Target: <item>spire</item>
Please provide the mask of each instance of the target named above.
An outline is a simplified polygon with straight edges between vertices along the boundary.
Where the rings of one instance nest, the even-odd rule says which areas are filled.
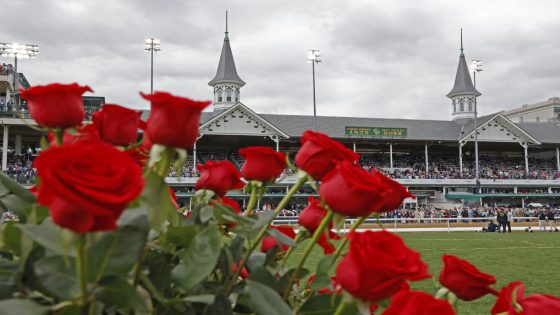
[[[460,30],[460,53],[461,51],[460,55],[463,56],[464,56],[463,49],[463,42],[462,27]],[[226,12],[226,35],[227,33],[227,10]]]
[[[475,94],[480,97],[481,93],[475,90],[470,75],[463,50],[462,29],[461,30],[461,43],[460,56],[455,80],[454,85],[451,91],[447,95],[447,97],[451,98],[455,96],[464,95],[471,95]]]
[[[226,13],[226,27],[225,36],[218,67],[217,72],[214,78],[208,84],[211,86],[221,83],[230,83],[237,84],[241,86],[245,85],[245,82],[239,77],[237,73],[233,56],[229,41],[227,19],[228,19],[227,10]]]

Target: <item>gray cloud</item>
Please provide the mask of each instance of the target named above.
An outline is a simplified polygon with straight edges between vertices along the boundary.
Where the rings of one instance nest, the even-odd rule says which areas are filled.
[[[143,51],[143,41],[148,36],[156,36],[162,40],[162,52],[155,57],[155,88],[199,99],[212,99],[211,90],[207,83],[215,73],[223,38],[225,9],[230,10],[230,37],[239,75],[248,83],[242,90],[242,101],[258,112],[312,114],[311,67],[305,60],[307,49],[320,48],[325,60],[317,66],[317,101],[319,115],[450,119],[450,102],[444,96],[452,87],[459,51],[458,29],[463,26],[465,34],[465,52],[468,59],[481,58],[485,63],[485,70],[479,75],[478,86],[483,94],[479,101],[481,114],[485,114],[560,95],[560,43],[555,40],[560,30],[556,15],[560,5],[557,1],[489,1],[475,0],[467,4],[440,0],[405,1],[401,0],[299,1],[295,0],[273,1],[251,0],[236,1],[128,0],[109,1],[93,0],[22,0],[3,3],[0,19],[4,26],[0,31],[0,40],[41,44],[41,53],[38,59],[20,61],[20,69],[32,84],[74,81],[92,86],[98,95],[105,95],[108,101],[138,108],[148,106],[137,94],[149,89],[149,55]]]

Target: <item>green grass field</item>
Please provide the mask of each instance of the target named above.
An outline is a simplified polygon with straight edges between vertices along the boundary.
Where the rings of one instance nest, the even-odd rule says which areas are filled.
[[[518,280],[526,283],[526,293],[545,293],[560,296],[560,233],[538,232],[530,233],[515,231],[507,234],[491,233],[461,232],[407,232],[398,234],[404,239],[408,246],[420,252],[423,260],[429,264],[431,274],[437,278],[442,267],[441,256],[444,252],[455,255],[472,263],[482,271],[494,275],[497,279],[496,290],[512,281]],[[478,300],[467,303],[459,302],[459,314],[489,314],[495,300],[494,296],[486,296]],[[413,289],[435,293],[436,289],[432,278],[411,284]],[[316,248],[310,258],[313,266],[323,255],[322,250]],[[291,264],[296,264],[305,246],[299,247],[290,258]]]

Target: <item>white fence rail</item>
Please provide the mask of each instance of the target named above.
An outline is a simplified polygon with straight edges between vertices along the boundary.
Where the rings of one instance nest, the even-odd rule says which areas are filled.
[[[496,217],[488,217],[466,218],[457,217],[455,218],[380,218],[379,221],[382,225],[384,229],[394,232],[426,232],[445,231],[449,232],[456,231],[481,231],[482,227],[486,227],[490,220],[497,224]],[[539,229],[539,221],[537,217],[513,217],[511,225],[511,230],[524,230],[529,226],[535,231]],[[290,216],[274,218],[273,225],[291,225],[298,226],[298,217]],[[366,228],[363,227],[358,230],[380,230],[381,228],[378,224],[378,220],[374,218],[367,218],[362,226],[366,225]],[[345,220],[344,224],[339,231],[343,233],[347,232],[357,219],[351,218]],[[547,231],[549,230],[549,223],[547,220],[544,224]],[[556,217],[555,221],[559,219],[560,217]],[[551,225],[556,226],[555,222]]]

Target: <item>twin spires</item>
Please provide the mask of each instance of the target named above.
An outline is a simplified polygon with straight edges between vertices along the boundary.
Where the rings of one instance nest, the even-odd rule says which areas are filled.
[[[233,56],[229,41],[227,25],[227,10],[226,13],[226,28],[225,35],[220,58],[218,68],[215,76],[208,84],[214,88],[214,110],[219,110],[226,109],[240,102],[240,88],[244,86],[245,82],[241,79],[237,73]]]
[[[462,28],[461,31],[461,44],[459,61],[454,84],[453,88],[446,96],[452,100],[452,120],[462,124],[466,123],[472,119],[474,119],[475,114],[474,109],[474,99],[482,94],[474,88],[464,54],[462,36]]]

